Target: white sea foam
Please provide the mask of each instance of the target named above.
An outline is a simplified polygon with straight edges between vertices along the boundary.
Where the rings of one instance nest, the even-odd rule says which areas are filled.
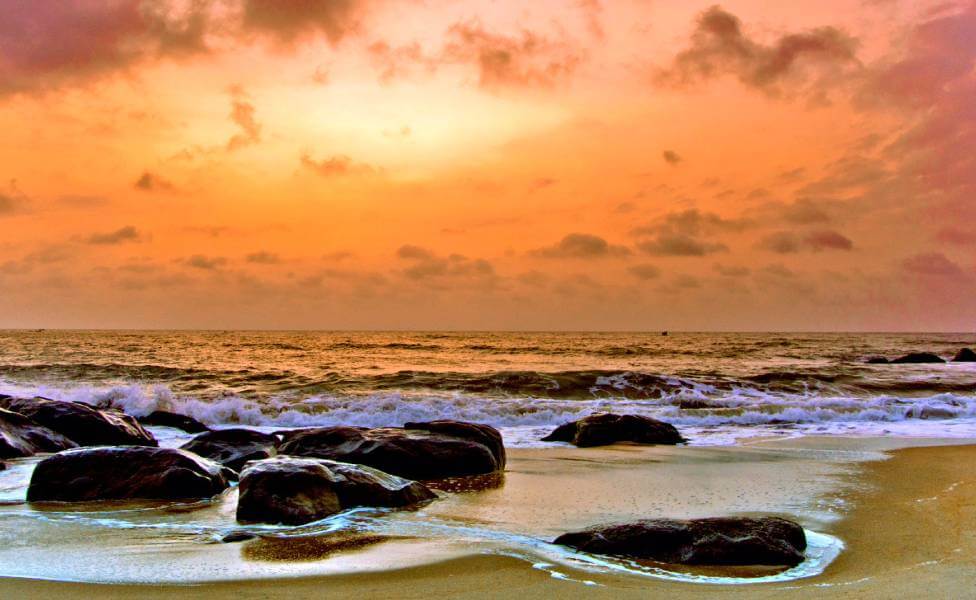
[[[159,409],[184,413],[212,426],[238,425],[281,428],[342,425],[373,427],[401,425],[409,421],[453,419],[486,423],[502,429],[509,444],[533,445],[550,427],[597,412],[631,413],[658,418],[678,426],[695,444],[726,444],[752,436],[812,434],[874,435],[889,433],[912,436],[955,437],[976,437],[976,394],[942,393],[914,398],[882,395],[871,397],[826,396],[811,394],[774,394],[753,388],[738,388],[718,394],[713,389],[684,389],[682,395],[655,399],[601,398],[586,400],[527,398],[489,398],[466,395],[407,395],[392,393],[357,396],[312,395],[304,398],[276,397],[259,400],[228,395],[207,400],[173,393],[167,386],[72,387],[61,389],[44,386],[31,387],[0,382],[0,392],[15,395],[39,395],[118,408],[137,417]],[[708,408],[682,409],[675,402],[699,399]]]

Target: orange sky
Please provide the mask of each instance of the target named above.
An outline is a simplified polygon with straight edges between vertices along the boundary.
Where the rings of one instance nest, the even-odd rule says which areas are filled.
[[[976,308],[976,4],[967,1],[831,0],[815,3],[568,0],[529,3],[416,0],[40,0],[0,6],[0,327],[506,329],[973,330]]]

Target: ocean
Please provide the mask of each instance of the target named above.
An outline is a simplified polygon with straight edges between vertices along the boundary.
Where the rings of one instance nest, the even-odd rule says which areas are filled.
[[[976,345],[976,333],[719,333],[429,332],[90,331],[4,331],[0,333],[0,394],[44,396],[118,408],[138,417],[158,408],[185,413],[213,426],[238,424],[271,428],[322,425],[398,426],[408,421],[448,418],[488,423],[501,429],[509,446],[532,446],[555,425],[599,411],[644,414],[673,423],[696,445],[728,445],[749,437],[804,435],[877,435],[967,437],[976,436],[976,363],[913,364],[867,364],[869,356],[895,357],[914,351],[932,352],[949,359],[959,348]]]

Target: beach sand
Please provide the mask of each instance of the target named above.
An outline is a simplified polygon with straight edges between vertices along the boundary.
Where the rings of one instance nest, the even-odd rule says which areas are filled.
[[[306,541],[302,545],[264,540],[212,546],[193,560],[235,560],[285,563],[326,561],[338,564],[332,575],[207,583],[196,585],[129,585],[56,582],[24,578],[0,578],[0,598],[226,598],[383,597],[406,598],[455,597],[545,597],[624,598],[657,594],[683,598],[736,597],[963,597],[971,594],[976,582],[976,537],[970,525],[976,521],[976,446],[944,445],[889,450],[889,460],[864,460],[905,442],[881,439],[803,438],[727,448],[651,448],[621,445],[602,449],[517,449],[512,451],[504,480],[482,491],[454,494],[418,512],[393,516],[405,531],[431,517],[522,532],[539,539],[550,539],[562,531],[639,516],[695,517],[710,514],[779,514],[796,519],[809,529],[839,537],[847,547],[819,576],[779,583],[716,585],[663,580],[640,575],[596,572],[562,564],[550,569],[533,568],[529,556],[505,556],[503,543],[471,547],[451,541],[371,538],[334,544]],[[168,569],[167,561],[149,555],[156,569]]]

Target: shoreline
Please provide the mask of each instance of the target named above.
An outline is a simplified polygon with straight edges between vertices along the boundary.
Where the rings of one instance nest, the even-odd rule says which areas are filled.
[[[840,518],[808,511],[800,520],[817,531],[839,536],[847,548],[818,576],[778,583],[720,585],[682,582],[582,570],[561,564],[549,569],[535,568],[522,556],[505,555],[505,549],[464,551],[464,545],[430,548],[430,541],[394,540],[351,552],[351,564],[392,553],[411,558],[399,567],[368,572],[314,576],[226,581],[196,584],[96,584],[13,578],[0,578],[0,595],[12,597],[146,597],[273,598],[319,596],[326,590],[337,595],[423,597],[435,593],[458,597],[509,596],[517,591],[532,597],[553,594],[594,597],[629,597],[653,591],[689,598],[742,594],[754,597],[890,596],[908,593],[956,595],[976,583],[973,554],[976,536],[962,531],[976,516],[976,445],[958,445],[948,440],[861,440],[859,453],[889,450],[889,459],[858,462],[829,476],[835,485],[826,499],[852,508]],[[838,450],[850,444],[839,438],[797,438],[737,447],[726,454],[707,449],[650,449],[622,446],[599,451],[569,449],[516,451],[505,485],[489,493],[456,494],[431,506],[429,513],[437,517],[531,522],[536,531],[573,527],[560,512],[559,496],[551,501],[531,494],[554,483],[579,482],[573,502],[614,488],[608,486],[616,480],[618,497],[645,493],[640,486],[629,492],[620,479],[623,473],[645,473],[673,477],[682,473],[697,473],[706,479],[711,466],[748,473],[760,467],[771,490],[789,480],[775,474],[804,463],[781,465],[776,451],[791,449],[804,454]],[[728,501],[728,494],[718,489],[711,498],[718,506]],[[586,521],[607,508],[596,507],[592,513],[568,517]],[[927,445],[891,450],[887,447],[922,442]],[[416,555],[425,543],[431,551],[420,561]],[[546,512],[557,514],[550,523],[544,522]],[[545,507],[540,513],[525,507],[532,505]],[[792,503],[792,498],[776,498],[775,502]],[[535,467],[546,468],[546,473],[532,473]],[[748,460],[757,462],[735,463],[735,457]],[[611,460],[614,468],[608,468],[603,459]],[[632,462],[642,469],[629,471]],[[567,465],[564,472],[553,465]]]

